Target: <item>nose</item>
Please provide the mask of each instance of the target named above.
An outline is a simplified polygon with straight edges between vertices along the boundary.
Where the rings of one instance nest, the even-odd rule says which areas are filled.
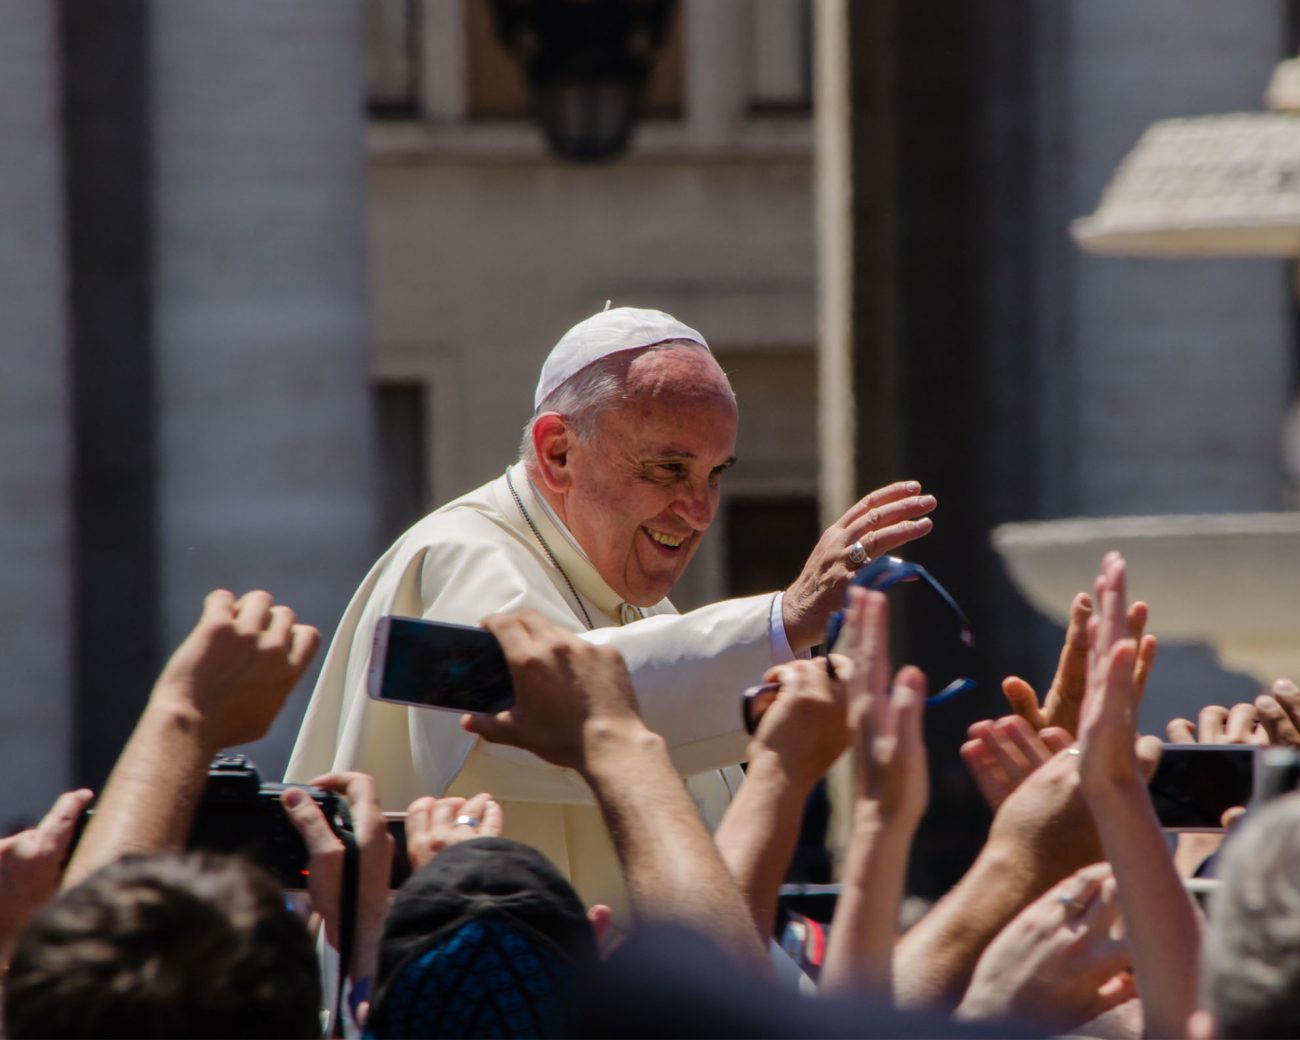
[[[682,488],[680,494],[674,505],[674,512],[695,530],[703,532],[710,526],[718,507],[718,491],[705,484],[692,483]]]

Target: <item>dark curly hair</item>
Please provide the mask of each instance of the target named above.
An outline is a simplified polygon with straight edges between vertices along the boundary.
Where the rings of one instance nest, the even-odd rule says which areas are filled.
[[[319,1037],[321,990],[313,947],[302,921],[285,907],[282,894],[269,876],[242,860],[205,854],[124,857],[48,903],[32,920],[12,959],[4,993],[5,1026],[8,1037]]]

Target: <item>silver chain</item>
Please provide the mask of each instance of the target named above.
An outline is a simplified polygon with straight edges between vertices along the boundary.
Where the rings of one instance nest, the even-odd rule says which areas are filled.
[[[583,618],[589,631],[594,630],[594,626],[586,609],[574,586],[567,575],[554,556],[539,530],[525,508],[523,503],[513,484],[508,468],[505,474],[509,490],[524,520],[536,538],[549,562],[554,566],[564,580],[580,610]]]

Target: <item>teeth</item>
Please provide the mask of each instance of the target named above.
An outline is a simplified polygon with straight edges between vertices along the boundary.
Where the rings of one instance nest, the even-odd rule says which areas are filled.
[[[668,547],[675,548],[679,546],[686,540],[685,537],[676,537],[647,528],[643,528],[651,538],[658,543]]]

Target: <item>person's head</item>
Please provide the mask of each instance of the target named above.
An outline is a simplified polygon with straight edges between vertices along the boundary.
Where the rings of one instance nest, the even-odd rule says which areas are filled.
[[[532,1036],[556,1035],[565,1028],[569,982],[596,956],[596,934],[574,889],[544,856],[532,848],[506,839],[486,837],[450,846],[410,877],[393,900],[381,940],[373,1001],[364,1027],[372,1037],[464,1036],[487,1035]]]
[[[726,377],[700,335],[662,312],[620,308],[593,316],[566,333],[548,359],[539,384],[535,412],[526,429],[520,452],[535,483],[587,554],[605,582],[629,603],[647,607],[664,598],[684,571],[717,511],[721,473],[734,461],[737,420],[736,400]]]
[[[14,1038],[117,1036],[152,1037],[319,1037],[321,992],[313,946],[301,921],[285,907],[281,892],[266,874],[239,859],[193,854],[123,858],[58,896],[37,913],[15,951],[4,988],[4,1016],[7,1035]]]
[[[1229,1038],[1300,1037],[1300,793],[1291,793],[1250,814],[1228,842],[1221,858],[1220,885],[1212,897],[1203,958],[1203,998],[1213,1021],[1200,1014],[1191,1031],[1194,1035],[1217,1035]]]

